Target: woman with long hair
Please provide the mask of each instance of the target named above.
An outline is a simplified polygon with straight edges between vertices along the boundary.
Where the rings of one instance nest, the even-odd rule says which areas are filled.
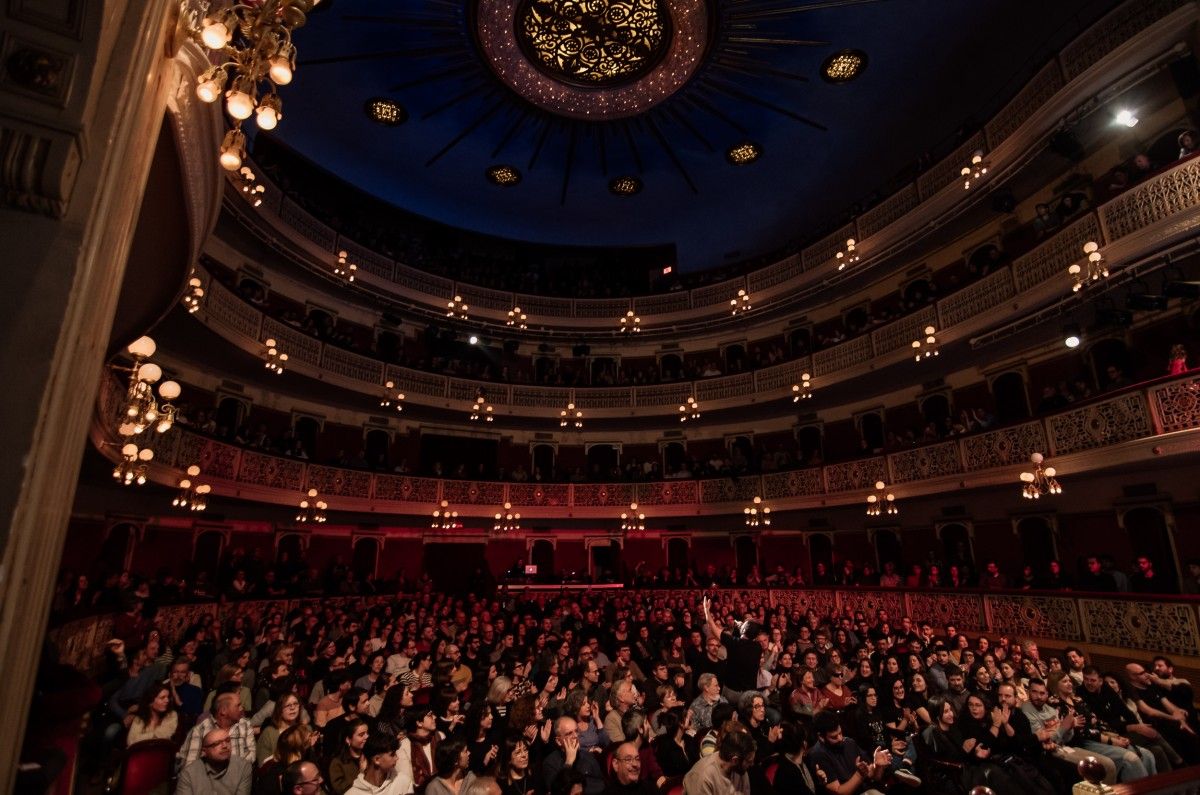
[[[652,748],[663,774],[669,777],[685,775],[699,758],[699,749],[694,736],[688,733],[692,714],[681,706],[666,712],[659,716],[660,734],[651,741]]]
[[[256,762],[259,766],[274,755],[277,743],[282,733],[289,728],[307,722],[300,700],[295,693],[289,692],[276,699],[274,709],[270,719],[262,728],[256,744]]]
[[[940,695],[929,699],[929,709],[934,721],[917,736],[917,760],[924,791],[936,795],[958,795],[977,786],[988,786],[995,792],[1018,792],[1016,785],[1001,766],[990,760],[992,749],[990,742],[982,742],[972,737],[964,737],[958,722],[958,716],[953,704]]]
[[[143,695],[138,704],[129,726],[126,738],[127,745],[131,746],[139,742],[160,739],[173,739],[179,727],[178,716],[171,699],[171,690],[168,685],[162,684],[148,688]]]
[[[494,715],[484,704],[474,707],[466,719],[461,736],[470,754],[470,769],[478,775],[484,775],[491,769],[496,760],[499,750],[497,742],[499,735],[493,731]]]
[[[495,779],[500,787],[501,795],[534,795],[537,789],[536,778],[531,772],[530,749],[524,737],[510,735],[504,741],[499,753]]]
[[[281,795],[281,777],[284,770],[295,762],[314,760],[313,746],[320,740],[320,732],[305,724],[301,723],[284,730],[280,735],[275,747],[274,755],[258,768],[254,777],[253,792],[258,795]]]
[[[347,721],[344,728],[343,744],[340,750],[330,761],[328,766],[330,792],[334,795],[341,795],[351,788],[354,781],[367,766],[368,762],[363,752],[369,733],[368,724],[361,718],[355,717]]]
[[[465,743],[458,739],[450,739],[441,744],[435,752],[435,760],[436,776],[426,785],[425,795],[459,795],[469,789],[475,776],[469,769],[470,755]]]
[[[932,714],[927,708],[929,696],[929,690],[927,680],[924,674],[920,672],[914,672],[909,679],[906,703],[916,716],[921,726],[928,726],[932,721]]]

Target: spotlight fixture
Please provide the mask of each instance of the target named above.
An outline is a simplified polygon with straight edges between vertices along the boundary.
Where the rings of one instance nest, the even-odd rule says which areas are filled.
[[[761,155],[761,150],[756,144],[749,142],[745,142],[729,147],[726,153],[727,160],[732,164],[736,166],[741,166],[748,165],[756,161]]]
[[[620,330],[624,333],[640,333],[641,329],[640,325],[641,321],[640,316],[635,315],[634,310],[629,310],[624,317],[620,318]]]
[[[583,426],[583,412],[576,408],[576,404],[572,401],[567,403],[566,408],[560,411],[560,428],[566,428],[573,424],[575,430],[581,430]]]
[[[147,479],[147,466],[154,456],[153,450],[148,448],[139,448],[137,444],[130,442],[122,446],[121,450],[122,460],[114,467],[113,476],[121,485],[129,486],[135,484],[139,486],[144,484]]]
[[[515,327],[521,330],[527,329],[527,315],[523,312],[519,306],[514,306],[507,314],[506,326]]]
[[[298,523],[325,523],[327,519],[326,510],[328,506],[325,501],[317,500],[318,490],[314,488],[309,488],[305,496],[299,503],[299,509],[294,521]]]
[[[452,299],[447,304],[447,308],[446,317],[456,318],[464,320],[468,319],[469,306],[463,300],[460,294],[455,294]]]
[[[608,188],[610,192],[617,196],[626,197],[639,194],[643,187],[643,181],[637,177],[628,175],[616,177],[609,182]]]
[[[506,187],[515,186],[521,182],[522,176],[519,170],[512,166],[508,165],[495,165],[487,169],[486,174],[488,180],[497,186]]]
[[[1115,124],[1129,128],[1136,126],[1140,120],[1130,109],[1121,109],[1114,117]]]
[[[479,344],[479,337],[476,335],[469,335],[468,341],[470,345],[475,345]]]
[[[502,507],[502,510],[495,514],[495,523],[492,530],[497,533],[511,533],[520,529],[520,513],[513,512],[511,503],[505,502]]]
[[[685,422],[689,420],[698,420],[701,416],[699,404],[693,396],[689,396],[684,404],[679,405],[680,422]]]
[[[1102,255],[1099,251],[1099,245],[1094,241],[1089,241],[1083,246],[1083,251],[1086,256],[1086,270],[1078,263],[1074,263],[1067,269],[1074,282],[1072,290],[1077,293],[1090,282],[1098,281],[1109,276],[1109,272]]]
[[[172,506],[196,512],[200,512],[205,510],[207,506],[207,496],[211,491],[211,486],[206,484],[197,484],[194,479],[199,477],[201,471],[199,466],[193,465],[187,468],[185,477],[179,480],[178,484],[179,492],[172,502]]]
[[[403,409],[403,402],[406,396],[403,392],[399,392],[395,390],[395,385],[393,381],[389,380],[384,384],[385,389],[382,396],[379,404],[381,408],[386,408],[390,407],[394,404],[397,411],[402,413]]]
[[[810,399],[814,396],[811,390],[811,375],[806,372],[801,374],[801,383],[792,385],[793,401],[795,403],[806,399]]]
[[[889,515],[897,515],[899,511],[895,501],[895,495],[888,490],[884,481],[876,481],[875,488],[877,493],[868,495],[866,515],[872,517],[878,516],[885,512]]]
[[[264,368],[277,374],[282,374],[285,368],[285,365],[288,360],[288,355],[279,351],[275,338],[269,338],[264,343],[265,347],[262,356],[264,360]]]
[[[477,392],[468,418],[472,421],[478,421],[482,419],[489,423],[494,421],[493,407],[488,401],[484,390],[481,387]]]
[[[1020,479],[1023,485],[1022,490],[1022,498],[1035,500],[1044,495],[1057,495],[1062,493],[1062,489],[1055,477],[1057,473],[1055,468],[1049,466],[1043,467],[1044,457],[1041,452],[1035,452],[1030,455],[1030,460],[1034,465],[1033,471],[1023,471],[1020,475]]]
[[[159,433],[165,433],[174,425],[177,409],[171,402],[179,397],[181,389],[177,382],[169,380],[158,385],[158,393],[161,403],[155,398],[154,385],[162,378],[162,370],[157,364],[147,361],[156,351],[156,344],[149,336],[142,336],[127,347],[127,351],[133,356],[133,363],[129,368],[113,367],[116,371],[129,373],[123,419],[118,428],[119,436],[128,437],[143,433],[147,428],[153,427]]]
[[[973,184],[978,182],[982,177],[988,173],[988,165],[983,156],[982,150],[976,150],[972,157],[969,165],[964,167],[960,173],[964,181],[964,190],[970,190]]]
[[[744,522],[747,527],[769,526],[771,523],[771,508],[765,504],[761,496],[755,496],[750,505],[743,508]]]
[[[193,314],[198,311],[205,295],[205,291],[201,279],[195,275],[195,270],[193,269],[189,278],[182,301],[189,314]]]
[[[265,187],[260,183],[256,183],[256,175],[249,166],[242,165],[238,170],[231,175],[231,179],[244,195],[247,201],[251,202],[253,207],[261,206],[265,192]]]
[[[348,261],[348,252],[345,250],[340,250],[337,256],[337,260],[333,268],[334,275],[350,283],[354,282],[358,265]]]
[[[1073,349],[1078,347],[1081,343],[1081,332],[1079,324],[1070,324],[1063,327],[1064,339],[1064,343],[1067,348]]]
[[[282,102],[275,88],[291,83],[296,66],[296,50],[291,40],[293,30],[305,24],[306,16],[320,0],[262,0],[258,2],[236,2],[232,0],[216,0],[209,5],[199,31],[194,31],[201,43],[218,56],[218,62],[197,77],[196,95],[204,103],[214,103],[224,96],[226,113],[233,119],[233,124],[220,149],[221,165],[231,171],[238,171],[245,157],[245,137],[240,128],[242,122],[254,115],[260,130],[274,129],[282,117]],[[265,92],[260,98],[260,88]]]
[[[365,103],[364,110],[369,119],[385,126],[397,126],[407,120],[407,113],[401,105],[393,100],[385,98],[371,98]]]
[[[848,82],[858,77],[866,67],[868,60],[866,53],[856,49],[846,49],[828,56],[821,65],[820,72],[822,77],[825,81],[835,84],[840,84]]]
[[[739,289],[736,297],[730,299],[731,314],[735,316],[740,312],[744,313],[749,311],[753,308],[750,296],[745,289]]]
[[[626,532],[633,531],[645,531],[645,514],[639,510],[638,503],[632,502],[627,512],[623,511],[620,515],[622,522],[621,529]]]
[[[915,353],[915,361],[919,362],[930,357],[935,357],[939,355],[938,343],[935,334],[935,326],[929,325],[923,329],[924,338],[912,341],[911,346]]]
[[[458,519],[459,513],[455,510],[451,510],[449,502],[444,499],[439,502],[439,507],[434,510],[432,516],[431,529],[451,530],[461,528],[462,524]]]
[[[843,270],[847,265],[853,264],[858,262],[860,258],[856,251],[856,242],[854,238],[847,238],[844,249],[839,251],[835,255],[835,260],[839,271]]]

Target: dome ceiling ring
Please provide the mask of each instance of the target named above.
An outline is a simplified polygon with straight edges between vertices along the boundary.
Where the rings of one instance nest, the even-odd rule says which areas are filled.
[[[476,7],[476,35],[485,60],[504,84],[528,102],[555,114],[583,120],[621,119],[644,113],[679,91],[700,67],[709,41],[709,13],[705,0],[478,0]]]

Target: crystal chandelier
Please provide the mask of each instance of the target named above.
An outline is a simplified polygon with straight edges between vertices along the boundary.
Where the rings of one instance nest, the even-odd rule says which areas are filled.
[[[743,508],[744,519],[745,525],[752,528],[761,526],[769,526],[771,523],[771,508],[765,504],[760,496],[755,496],[751,504]]]
[[[197,484],[194,479],[200,475],[201,471],[199,466],[193,465],[186,470],[186,476],[178,481],[179,492],[172,502],[172,506],[184,509],[188,509],[194,512],[200,512],[205,510],[207,506],[207,496],[211,491],[211,486],[206,484]]]
[[[620,318],[620,330],[624,333],[640,333],[641,329],[640,325],[641,321],[640,317],[636,315],[633,310],[629,310],[624,317]]]
[[[1095,241],[1089,241],[1084,245],[1083,250],[1087,258],[1086,270],[1078,263],[1074,263],[1069,267],[1068,272],[1074,279],[1073,291],[1078,292],[1088,283],[1109,277],[1109,273],[1098,245]]]
[[[390,407],[394,404],[397,411],[402,413],[403,409],[402,401],[406,398],[405,393],[395,391],[395,383],[390,380],[385,382],[385,388],[379,404],[381,408],[386,408]]]
[[[515,327],[521,330],[527,329],[527,315],[523,312],[519,306],[514,306],[507,314],[506,326]]]
[[[974,182],[978,182],[988,171],[988,165],[984,159],[983,154],[981,150],[976,150],[972,156],[970,164],[962,169],[960,174],[964,182],[963,184],[964,190],[970,190]]]
[[[299,509],[294,521],[298,523],[325,523],[327,519],[326,513],[327,503],[321,500],[317,500],[318,490],[311,487],[299,504]]]
[[[245,194],[245,198],[255,207],[261,206],[266,187],[256,181],[256,176],[250,167],[244,165],[233,174],[232,179],[235,185]]]
[[[243,3],[218,0],[210,4],[202,24],[199,39],[221,61],[198,76],[196,94],[205,103],[217,102],[224,92],[226,112],[234,121],[221,146],[220,159],[222,166],[230,171],[238,171],[245,157],[245,135],[240,128],[243,121],[254,115],[259,129],[274,130],[282,116],[282,102],[275,89],[292,81],[296,63],[296,51],[291,40],[293,30],[303,25],[318,0],[249,0]]]
[[[511,533],[520,529],[520,513],[513,512],[511,503],[505,502],[502,507],[502,510],[495,513],[495,523],[492,530],[497,533]]]
[[[897,515],[899,511],[895,501],[895,495],[886,489],[886,484],[882,480],[875,483],[876,494],[870,494],[867,498],[866,516],[878,516],[885,512],[889,515]]]
[[[811,390],[811,375],[806,372],[801,374],[801,383],[792,385],[793,401],[794,403],[813,398],[813,394]]]
[[[190,314],[197,312],[200,307],[205,294],[202,282],[193,269],[190,275],[184,295],[181,302]]]
[[[736,297],[730,299],[731,314],[735,316],[740,312],[744,313],[749,311],[753,308],[750,296],[745,289],[739,289]]]
[[[458,520],[458,512],[450,509],[449,501],[442,499],[438,508],[433,510],[431,528],[435,529],[450,530],[463,527]]]
[[[1034,466],[1033,472],[1025,471],[1020,474],[1020,479],[1023,484],[1022,495],[1025,499],[1039,499],[1043,494],[1052,495],[1062,494],[1062,489],[1055,477],[1057,473],[1054,467],[1043,467],[1044,457],[1040,452],[1035,452],[1029,457]]]
[[[472,421],[478,421],[482,418],[487,422],[494,422],[493,406],[488,401],[484,390],[480,388],[477,393],[470,412],[469,419]]]
[[[566,428],[571,425],[577,430],[581,430],[583,426],[583,412],[577,408],[573,401],[567,403],[566,408],[560,411],[560,428]]]
[[[688,396],[686,403],[679,406],[680,422],[685,422],[689,420],[698,420],[701,416],[699,404],[693,396]]]
[[[469,306],[465,303],[460,295],[456,294],[451,301],[447,302],[447,308],[446,317],[456,318],[464,320],[468,319]]]
[[[162,401],[161,405],[156,398],[153,385],[162,378],[162,370],[158,365],[146,360],[156,352],[156,345],[150,337],[144,335],[128,346],[127,351],[134,357],[130,368],[113,368],[130,374],[125,399],[125,411],[117,432],[125,438],[140,434],[150,427],[163,434],[173,426],[177,409],[171,402],[180,396],[181,388],[177,382],[169,380],[158,385],[158,396]]]
[[[357,265],[348,261],[348,252],[345,250],[339,250],[337,257],[337,261],[333,268],[334,275],[350,283],[354,282],[357,269]]]
[[[854,238],[847,238],[844,250],[838,251],[835,255],[835,259],[838,271],[842,270],[848,265],[853,264],[858,262],[860,258],[856,251],[856,242]]]
[[[638,504],[632,501],[628,511],[624,511],[619,515],[622,522],[621,529],[626,532],[633,531],[645,531],[645,514],[639,510]]]
[[[279,351],[276,340],[272,338],[268,338],[264,343],[265,347],[262,356],[264,360],[264,368],[277,374],[282,374],[285,368],[285,364],[288,360],[288,355]]]
[[[121,449],[122,460],[113,468],[113,478],[125,486],[135,484],[139,486],[144,484],[147,479],[147,466],[154,456],[153,450],[146,448],[139,448],[137,444],[131,442],[124,445]]]
[[[925,359],[938,356],[939,352],[937,340],[935,336],[935,327],[931,325],[927,325],[923,331],[924,338],[915,340],[910,344],[915,353],[915,361],[919,362]]]

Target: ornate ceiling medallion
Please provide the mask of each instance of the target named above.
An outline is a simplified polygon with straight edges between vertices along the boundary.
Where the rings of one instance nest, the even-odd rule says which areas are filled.
[[[618,196],[634,196],[642,190],[643,183],[637,176],[618,176],[609,182],[609,191]]]
[[[526,100],[543,109],[572,118],[600,120],[629,117],[645,112],[677,92],[697,71],[708,43],[708,11],[704,0],[477,0],[476,33],[484,57],[501,81]]]
[[[494,184],[503,187],[510,187],[519,184],[522,178],[520,171],[513,166],[504,164],[500,164],[489,167],[486,172],[487,179]]]
[[[516,34],[526,54],[536,66],[554,78],[590,86],[611,86],[638,79],[650,71],[664,52],[670,40],[670,15],[663,0],[525,0],[516,12]]]
[[[846,49],[829,56],[823,63],[821,69],[821,76],[828,82],[837,84],[849,82],[859,76],[866,67],[868,60],[866,53],[856,49]]]

